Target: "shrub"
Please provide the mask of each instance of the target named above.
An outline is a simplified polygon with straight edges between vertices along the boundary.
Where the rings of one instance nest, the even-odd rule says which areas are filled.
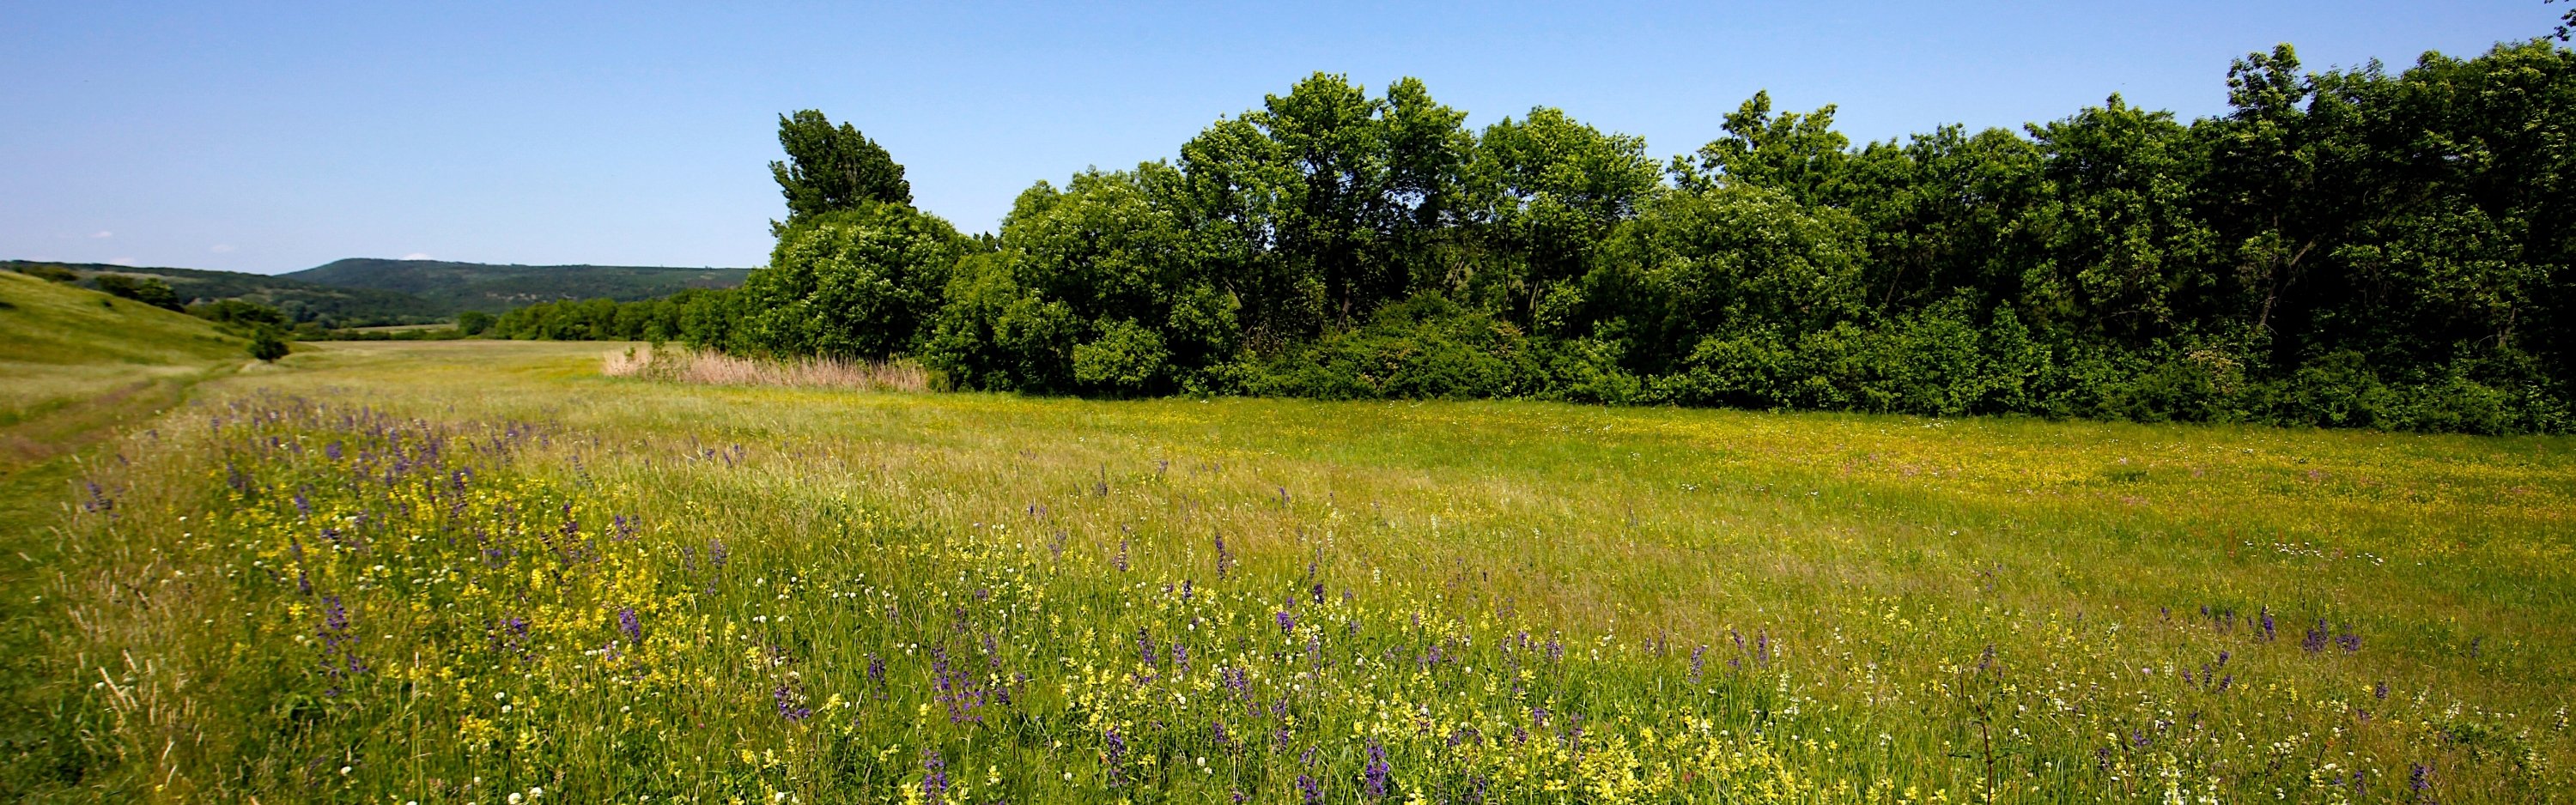
[[[247,347],[248,355],[262,362],[273,362],[287,355],[291,351],[289,346],[280,336],[276,328],[270,327],[260,327],[254,333]]]
[[[183,309],[174,291],[162,280],[154,278],[141,278],[117,274],[100,274],[95,280],[99,290],[112,295],[175,311]]]

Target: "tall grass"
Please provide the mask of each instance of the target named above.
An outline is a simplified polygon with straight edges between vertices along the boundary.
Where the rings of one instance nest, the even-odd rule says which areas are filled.
[[[608,353],[603,359],[602,370],[607,376],[719,385],[756,385],[884,391],[923,391],[929,387],[928,372],[912,361],[864,362],[812,357],[768,359],[752,358],[681,348],[639,345]]]
[[[80,791],[118,801],[656,802],[2560,802],[2575,785],[2567,710],[2576,683],[2575,458],[2565,440],[1613,409],[1513,403],[1345,404],[1231,400],[1110,403],[600,378],[590,355],[503,344],[383,345],[307,355],[299,372],[225,381],[228,391],[121,441],[69,493],[52,532],[69,555],[49,596],[62,609],[47,656],[80,749]]]

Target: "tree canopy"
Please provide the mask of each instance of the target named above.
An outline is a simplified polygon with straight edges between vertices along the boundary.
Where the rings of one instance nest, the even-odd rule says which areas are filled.
[[[770,169],[785,198],[790,215],[786,223],[772,225],[778,232],[808,217],[874,203],[910,206],[913,197],[902,166],[883,148],[847,122],[835,127],[820,111],[810,109],[779,117],[779,140],[788,160],[770,162]]]
[[[2569,431],[2576,320],[2576,52],[2540,40],[2502,44],[2472,59],[2428,53],[2411,65],[2308,72],[2288,45],[2239,58],[2226,73],[2227,113],[2189,121],[2117,97],[2017,130],[1943,126],[1899,140],[1856,143],[1834,128],[1834,107],[1782,112],[1766,92],[1742,102],[1707,144],[1663,161],[1642,142],[1541,106],[1475,130],[1413,78],[1374,93],[1342,76],[1317,73],[1180,143],[1176,158],[1032,185],[994,234],[969,237],[910,205],[898,165],[853,129],[810,111],[780,121],[791,164],[774,164],[791,209],[770,262],[737,291],[701,293],[634,319],[701,346],[760,354],[919,359],[958,387],[1110,396],[1251,393],[1348,398],[1517,396],[1582,401],[2274,423],[2491,432]],[[505,316],[496,332],[527,331]]]

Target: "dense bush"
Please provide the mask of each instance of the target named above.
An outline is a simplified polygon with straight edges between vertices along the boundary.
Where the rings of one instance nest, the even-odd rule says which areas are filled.
[[[972,243],[942,220],[896,203],[863,202],[857,207],[798,218],[783,229],[768,267],[753,272],[737,292],[742,296],[742,315],[730,334],[726,346],[772,355],[815,355],[843,359],[879,359],[914,348],[923,323],[936,311],[952,267]]]
[[[159,279],[146,277],[142,278],[117,274],[100,274],[93,280],[100,291],[116,296],[175,311],[184,309],[171,286]]]
[[[184,311],[190,315],[218,323],[243,327],[267,326],[272,327],[284,327],[289,323],[288,316],[276,308],[238,299],[224,299],[188,305]]]

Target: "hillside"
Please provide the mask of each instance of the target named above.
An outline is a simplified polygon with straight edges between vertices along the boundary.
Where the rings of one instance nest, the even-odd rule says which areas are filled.
[[[170,285],[183,302],[238,299],[276,307],[298,321],[326,320],[341,327],[430,322],[447,318],[456,313],[414,294],[363,287],[340,286],[260,274],[168,267],[135,267],[105,264],[11,261],[0,262],[0,268],[18,270],[38,266],[54,266],[74,272],[87,284],[103,273],[158,278]]]
[[[442,261],[351,258],[288,274],[284,278],[334,287],[390,291],[416,295],[448,315],[469,309],[497,313],[536,302],[570,299],[608,298],[626,301],[664,296],[686,289],[733,287],[749,274],[749,269],[576,265],[499,265]]]
[[[221,333],[204,320],[65,284],[50,282],[15,272],[0,272],[0,475],[62,450],[65,435],[90,431],[97,420],[147,414],[175,397],[178,390],[210,369],[248,360],[241,340]]]

